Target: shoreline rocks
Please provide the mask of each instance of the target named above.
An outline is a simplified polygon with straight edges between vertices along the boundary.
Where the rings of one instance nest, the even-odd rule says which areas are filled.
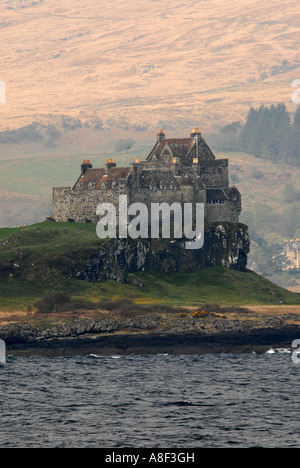
[[[4,326],[0,328],[0,338],[5,341],[8,355],[17,356],[30,356],[34,355],[55,356],[68,356],[94,354],[103,355],[160,354],[158,353],[185,354],[227,353],[264,352],[272,347],[290,347],[293,339],[300,339],[300,324],[290,324],[281,318],[273,317],[269,319],[257,321],[249,320],[230,320],[214,317],[201,320],[191,317],[181,322],[176,320],[171,327],[163,326],[161,316],[150,314],[149,316],[115,319],[109,317],[99,320],[87,318],[75,319],[69,322],[44,326],[26,323],[17,323]]]

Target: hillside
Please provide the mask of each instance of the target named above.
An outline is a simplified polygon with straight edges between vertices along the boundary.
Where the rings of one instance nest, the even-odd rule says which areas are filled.
[[[59,292],[66,293],[74,298],[99,302],[99,300],[114,300],[127,298],[142,303],[150,303],[191,306],[212,303],[223,305],[260,305],[299,304],[300,296],[277,286],[266,279],[248,270],[241,272],[222,267],[207,268],[194,273],[176,273],[163,275],[149,271],[144,273],[128,274],[128,282],[122,283],[112,280],[94,282],[82,281],[69,274],[73,265],[79,268],[95,250],[99,249],[101,241],[97,238],[94,225],[54,223],[42,223],[33,226],[0,230],[0,265],[1,269],[0,290],[0,310],[12,309],[22,311],[32,308],[37,301],[46,295]]]
[[[66,0],[60,1],[0,0],[2,16],[0,28],[1,43],[6,45],[1,50],[1,77],[7,86],[7,103],[0,106],[0,129],[17,128],[35,121],[48,122],[62,115],[79,118],[84,122],[94,122],[100,119],[105,128],[156,128],[161,121],[171,128],[184,130],[200,122],[203,129],[237,120],[246,115],[250,105],[257,106],[262,103],[286,102],[291,111],[296,108],[291,99],[293,79],[299,78],[300,64],[298,53],[299,35],[298,2],[294,0],[282,2],[251,0],[231,0],[228,4],[221,0],[180,2],[142,0],[138,2],[121,0],[105,1],[88,0],[84,2]]]

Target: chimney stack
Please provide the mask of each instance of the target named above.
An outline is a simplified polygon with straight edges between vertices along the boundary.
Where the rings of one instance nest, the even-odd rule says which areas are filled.
[[[109,172],[111,168],[116,167],[116,163],[114,158],[108,158],[110,159],[106,159],[105,170],[106,174],[108,174],[108,172]]]
[[[163,129],[159,129],[157,135],[157,141],[160,142],[165,139],[164,129],[163,131]]]
[[[82,161],[81,170],[81,174],[84,175],[88,169],[92,169],[93,167],[90,160],[84,160]]]
[[[192,131],[191,136],[192,138],[201,136],[201,134],[199,130],[199,128],[194,128]]]

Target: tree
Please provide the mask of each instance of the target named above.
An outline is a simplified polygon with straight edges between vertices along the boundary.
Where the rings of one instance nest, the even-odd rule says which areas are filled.
[[[245,150],[259,157],[266,157],[271,160],[275,161],[287,159],[287,149],[289,145],[291,134],[290,116],[284,104],[271,105],[270,108],[261,105],[258,109],[250,108],[244,128],[242,133],[241,142]]]

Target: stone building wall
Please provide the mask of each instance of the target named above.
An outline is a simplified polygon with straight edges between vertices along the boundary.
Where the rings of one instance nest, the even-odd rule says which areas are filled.
[[[224,202],[224,204],[206,205],[205,216],[205,220],[208,222],[217,222],[222,219],[224,222],[230,222],[237,223],[239,218],[239,213],[238,204],[229,200]]]
[[[145,204],[150,214],[151,203],[167,203],[170,205],[176,202],[181,204],[188,203],[196,204],[197,203],[205,203],[205,220],[208,222],[216,222],[220,220],[232,222],[238,222],[240,211],[240,201],[226,200],[222,203],[217,203],[209,206],[206,202],[206,190],[196,190],[192,185],[182,185],[180,189],[175,190],[167,189],[163,190],[157,189],[141,188],[128,184],[121,190],[118,188],[109,188],[97,190],[85,190],[73,189],[69,187],[53,188],[53,218],[59,222],[91,222],[96,223],[99,218],[96,214],[97,206],[101,203],[107,202],[113,204],[117,211],[118,217],[119,199],[119,195],[127,195],[128,199],[128,205],[137,202]]]
[[[228,159],[223,159],[221,160],[214,160],[206,161],[204,165],[200,165],[199,170],[203,182],[206,187],[228,187],[229,184],[228,179]]]
[[[205,203],[206,199],[205,191],[199,192],[195,191],[192,186],[184,186],[182,189],[174,191],[169,189],[163,190],[137,189],[133,186],[128,186],[122,190],[114,189],[92,190],[83,190],[73,189],[69,187],[57,188],[53,188],[53,218],[59,222],[91,222],[96,223],[99,218],[96,214],[97,206],[101,203],[112,203],[116,209],[118,220],[119,200],[119,195],[127,195],[128,205],[136,202],[146,204],[150,216],[151,208],[151,203],[167,203],[171,205],[176,202],[182,205],[185,203]]]
[[[115,189],[87,190],[80,190],[68,188],[53,188],[53,218],[59,222],[68,222],[72,221],[77,222],[91,222],[96,223],[99,218],[96,213],[97,208],[100,203],[112,203],[117,210],[119,203],[119,195],[122,194],[129,196],[129,187],[121,190]]]

